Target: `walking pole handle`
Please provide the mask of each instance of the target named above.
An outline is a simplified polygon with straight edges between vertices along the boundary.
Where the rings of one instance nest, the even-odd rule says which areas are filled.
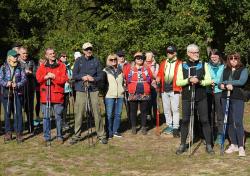
[[[227,92],[227,98],[231,97],[230,96],[231,91],[229,89]]]

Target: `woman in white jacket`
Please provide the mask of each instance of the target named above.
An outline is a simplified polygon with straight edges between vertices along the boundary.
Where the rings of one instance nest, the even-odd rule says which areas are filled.
[[[121,115],[123,103],[124,94],[123,81],[123,75],[122,71],[120,67],[118,67],[117,56],[116,54],[112,54],[107,57],[106,63],[106,67],[104,69],[107,75],[108,84],[108,88],[107,93],[105,97],[105,104],[107,117],[108,121],[108,126],[109,138],[110,140],[113,136],[116,137],[122,137],[118,130],[120,126],[121,119]],[[111,117],[114,115],[114,118]]]

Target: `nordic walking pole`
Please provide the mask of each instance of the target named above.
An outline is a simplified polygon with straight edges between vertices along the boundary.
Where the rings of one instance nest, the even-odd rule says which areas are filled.
[[[28,85],[26,82],[25,86],[26,96],[25,97],[26,101],[25,99],[26,109],[25,108],[27,119],[29,123],[29,130],[31,134],[31,132],[32,124],[30,124],[34,122],[31,122],[31,119],[29,111],[30,110],[29,103],[29,94]]]
[[[85,111],[87,119],[87,129],[88,139],[88,143],[89,147],[94,144],[93,142],[92,129],[91,116],[93,115],[93,111],[92,109],[90,96],[89,89],[89,82],[87,81],[84,82],[85,90],[85,91],[87,95],[85,109]],[[91,136],[91,140],[90,142],[90,138]]]
[[[159,101],[157,101],[157,105],[156,120],[156,129],[155,134],[158,136],[160,136],[161,132],[160,131],[160,126],[159,128],[160,124],[160,116],[159,105]],[[157,90],[156,88],[157,94],[157,99],[159,99],[160,95],[159,96],[160,92],[160,84],[157,84]]]
[[[224,119],[223,128],[223,132],[222,139],[221,148],[220,155],[224,155],[224,146],[225,140],[226,130],[228,117],[230,102],[230,90],[227,91],[226,105]]]
[[[193,138],[194,134],[193,136],[194,126],[194,112],[195,96],[195,85],[192,85],[191,90],[192,88],[191,93],[191,112],[190,117],[189,132],[189,155],[191,155],[191,148],[193,144]]]

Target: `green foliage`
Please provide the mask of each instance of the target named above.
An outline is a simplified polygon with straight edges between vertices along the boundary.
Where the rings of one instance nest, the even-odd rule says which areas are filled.
[[[20,0],[18,1],[2,1],[0,4],[0,12],[4,12],[1,21],[8,21],[8,25],[1,25],[2,28],[0,40],[6,45],[10,46],[10,44],[18,41],[29,47],[32,53],[38,52],[39,57],[43,57],[44,48],[49,47],[55,47],[59,53],[64,51],[70,55],[72,60],[74,51],[81,51],[81,47],[83,43],[88,41],[94,44],[94,52],[103,62],[108,54],[121,50],[126,51],[126,57],[130,59],[135,51],[139,50],[144,51],[155,51],[161,60],[165,54],[165,49],[167,45],[173,44],[177,46],[179,57],[186,58],[186,46],[191,43],[195,43],[200,46],[202,59],[207,59],[206,47],[210,46],[218,48],[227,54],[233,51],[240,52],[245,61],[249,55],[250,38],[249,26],[250,20],[250,4],[248,0],[224,0],[218,1],[212,0],[208,1],[194,0],[183,1],[171,0],[166,1],[154,0],[124,0],[120,1],[88,0],[84,1],[76,0],[63,0],[59,1],[51,0]],[[14,9],[19,9],[12,13],[8,13]],[[209,38],[213,39],[211,43],[207,42]]]

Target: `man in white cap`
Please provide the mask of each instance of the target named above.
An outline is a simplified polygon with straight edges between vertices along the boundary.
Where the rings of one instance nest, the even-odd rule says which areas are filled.
[[[84,113],[87,101],[87,96],[86,87],[87,87],[91,101],[93,115],[94,115],[96,130],[98,139],[101,144],[107,144],[106,134],[104,128],[104,121],[101,116],[99,105],[98,96],[99,91],[98,88],[97,83],[101,81],[103,76],[102,68],[100,62],[97,58],[93,56],[93,45],[88,42],[83,44],[82,48],[83,50],[83,56],[76,60],[73,70],[73,80],[75,80],[76,100],[75,104],[77,111],[75,117],[75,127],[74,131],[75,133],[70,142],[71,145],[77,142],[81,139],[81,130],[83,114]]]

